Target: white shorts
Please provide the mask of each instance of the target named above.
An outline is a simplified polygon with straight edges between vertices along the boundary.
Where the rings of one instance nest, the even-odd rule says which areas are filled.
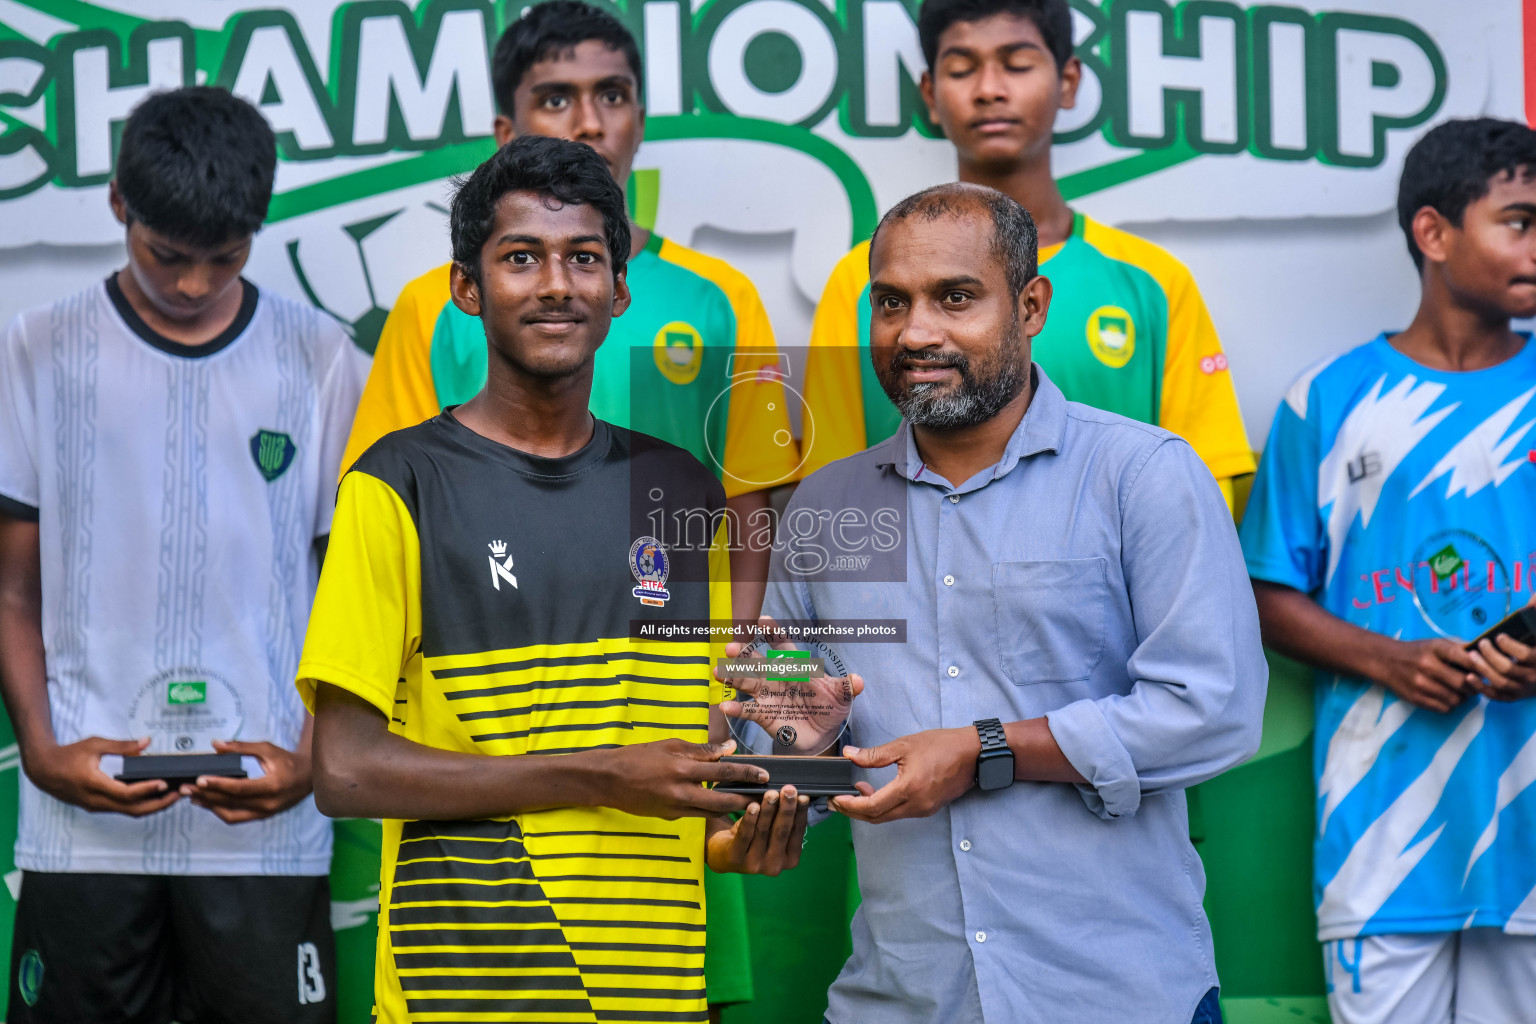
[[[1463,932],[1384,935],[1329,941],[1322,946],[1329,1007],[1335,1024],[1530,1024],[1536,1020],[1536,937],[1509,935],[1494,928],[1475,928]]]

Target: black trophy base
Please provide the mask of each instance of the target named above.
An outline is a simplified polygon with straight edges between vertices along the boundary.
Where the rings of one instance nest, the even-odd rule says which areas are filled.
[[[800,794],[813,798],[842,795],[858,796],[859,792],[854,785],[854,764],[848,758],[757,755],[726,755],[721,761],[749,764],[767,769],[770,776],[769,783],[722,783],[715,787],[718,791],[759,797],[769,789],[777,789],[792,784]]]
[[[130,784],[153,780],[163,780],[172,788],[185,784],[193,784],[199,777],[208,776],[243,779],[248,777],[241,764],[241,755],[235,753],[123,756],[123,771],[114,777],[119,781]]]

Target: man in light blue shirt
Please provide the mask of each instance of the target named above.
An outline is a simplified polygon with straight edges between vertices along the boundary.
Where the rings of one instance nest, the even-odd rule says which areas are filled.
[[[1201,864],[1189,841],[1184,790],[1243,761],[1257,748],[1267,678],[1252,595],[1230,514],[1214,479],[1185,442],[1167,431],[1068,401],[1030,359],[1030,341],[1045,323],[1052,286],[1037,274],[1037,239],[1029,214],[1011,198],[977,185],[945,185],[905,199],[884,218],[871,246],[872,358],[881,382],[905,418],[893,439],[818,471],[799,488],[785,521],[791,543],[777,560],[766,609],[784,620],[905,619],[904,643],[832,643],[848,670],[866,680],[851,723],[862,796],[834,798],[832,807],[852,818],[863,902],[853,923],[853,953],[828,995],[830,1024],[1202,1024],[1220,1019]],[[900,524],[900,546],[888,553],[847,524],[878,521],[880,509]],[[838,557],[842,546],[873,553],[871,560]]]

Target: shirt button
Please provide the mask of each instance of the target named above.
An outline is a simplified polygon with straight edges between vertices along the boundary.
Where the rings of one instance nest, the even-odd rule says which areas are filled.
[[[968,839],[960,840],[959,847],[964,852],[970,852],[972,844]]]
[[[958,503],[959,499],[958,495],[953,494],[948,496],[951,503]]]
[[[984,943],[987,937],[985,931],[977,931],[974,936],[977,943]]]
[[[946,586],[953,586],[955,581],[953,575],[944,575],[943,581]]]
[[[959,670],[957,666],[950,666],[948,669],[948,675],[951,677],[957,677],[959,673]]]

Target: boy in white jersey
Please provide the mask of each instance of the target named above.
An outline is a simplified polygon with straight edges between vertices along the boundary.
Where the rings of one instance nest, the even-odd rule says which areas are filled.
[[[149,97],[124,127],[110,203],[126,229],[127,267],[76,295],[21,313],[0,339],[0,679],[24,768],[16,863],[23,871],[13,942],[7,1021],[333,1021],[332,933],[329,924],[330,829],[311,799],[310,721],[291,686],[332,512],[334,481],[367,363],[338,326],[314,310],[262,292],[239,276],[270,200],[276,156],[273,134],[255,109],[220,89],[189,88]],[[123,755],[238,752],[252,778],[126,784],[111,777]]]
[[[1536,343],[1510,329],[1510,319],[1536,316],[1536,132],[1522,124],[1483,119],[1445,123],[1429,132],[1407,156],[1399,189],[1398,216],[1421,276],[1421,304],[1410,326],[1311,367],[1291,387],[1278,411],[1241,530],[1266,643],[1317,668],[1315,892],[1332,1015],[1336,1024],[1518,1024],[1536,1014],[1536,701],[1536,650],[1505,634],[1465,646],[1529,601],[1536,583]]]

